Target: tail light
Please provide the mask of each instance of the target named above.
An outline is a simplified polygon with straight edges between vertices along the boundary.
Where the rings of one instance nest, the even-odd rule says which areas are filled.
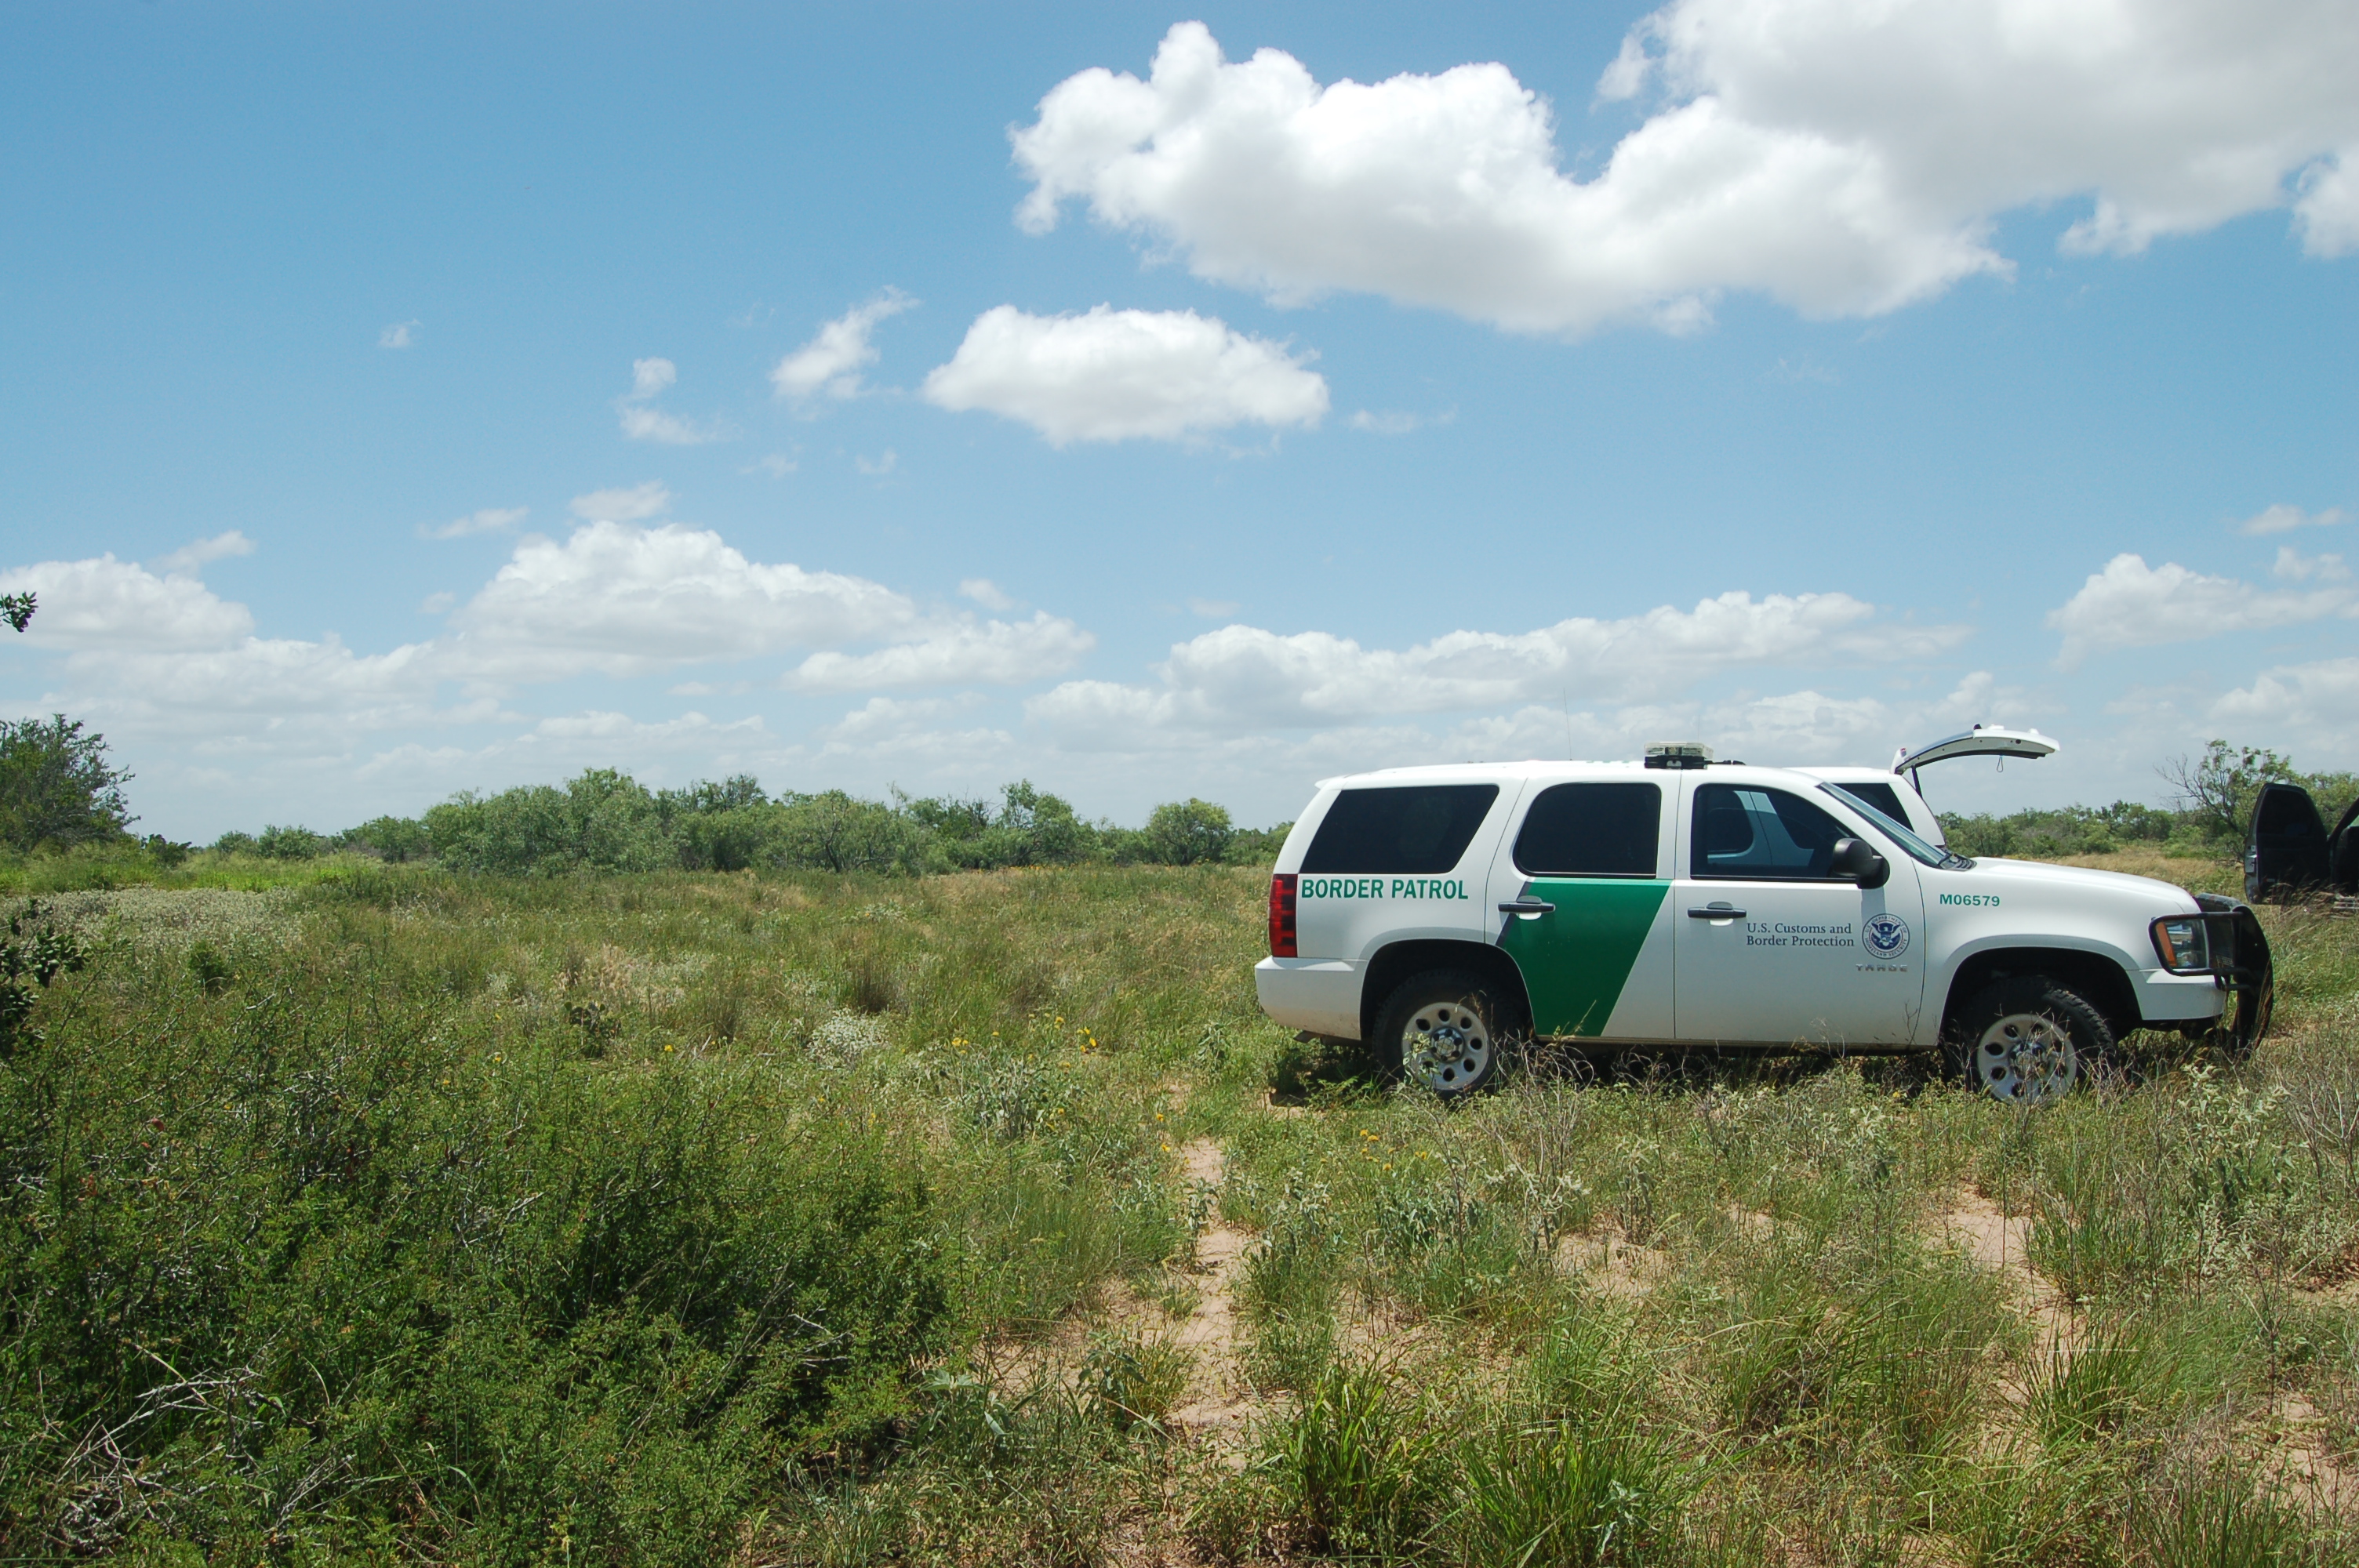
[[[1297,918],[1298,875],[1280,872],[1272,876],[1268,906],[1268,934],[1270,956],[1274,957],[1298,957]]]

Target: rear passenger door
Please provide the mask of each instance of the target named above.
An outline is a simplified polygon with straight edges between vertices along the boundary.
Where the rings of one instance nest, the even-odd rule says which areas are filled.
[[[1499,944],[1518,965],[1531,1002],[1535,1032],[1542,1035],[1648,1040],[1671,1038],[1673,938],[1667,898],[1675,815],[1658,781],[1615,780],[1557,782],[1527,792],[1519,820],[1512,824],[1491,881]]]

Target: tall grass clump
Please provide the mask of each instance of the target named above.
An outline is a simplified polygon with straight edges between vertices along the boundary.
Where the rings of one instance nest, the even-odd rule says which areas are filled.
[[[1447,1430],[1431,1407],[1394,1387],[1381,1368],[1335,1359],[1305,1387],[1295,1409],[1269,1423],[1256,1465],[1274,1488],[1277,1508],[1301,1545],[1315,1552],[1347,1557],[1400,1555],[1416,1544],[1442,1505],[1444,1478],[1441,1464]]]
[[[1465,1444],[1459,1499],[1446,1532],[1453,1559],[1469,1565],[1547,1564],[1566,1568],[1616,1568],[1676,1561],[1680,1508],[1694,1485],[1686,1469],[1658,1442],[1633,1426],[1567,1422],[1534,1427],[1503,1426]]]

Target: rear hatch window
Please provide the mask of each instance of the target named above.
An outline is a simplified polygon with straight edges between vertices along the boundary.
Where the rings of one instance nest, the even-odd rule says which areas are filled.
[[[1499,794],[1498,785],[1484,784],[1364,788],[1343,791],[1330,807],[1299,868],[1304,873],[1431,874],[1454,870]]]
[[[1892,784],[1878,783],[1844,782],[1837,786],[1846,793],[1866,803],[1895,821],[1905,826],[1911,821]]]

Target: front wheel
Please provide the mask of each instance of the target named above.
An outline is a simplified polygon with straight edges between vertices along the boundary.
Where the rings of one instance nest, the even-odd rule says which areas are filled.
[[[2114,1033],[2099,1012],[2076,993],[2045,975],[2025,975],[1995,980],[1972,997],[1953,1021],[1946,1044],[1950,1063],[1967,1086],[2010,1106],[2042,1106],[2060,1100],[2114,1049]]]
[[[1501,1054],[1503,1011],[1495,995],[1480,978],[1462,971],[1435,970],[1414,976],[1396,989],[1380,1010],[1376,1028],[1378,1049],[1392,1057],[1407,1078],[1442,1097],[1454,1098],[1479,1090],[1495,1076]]]

